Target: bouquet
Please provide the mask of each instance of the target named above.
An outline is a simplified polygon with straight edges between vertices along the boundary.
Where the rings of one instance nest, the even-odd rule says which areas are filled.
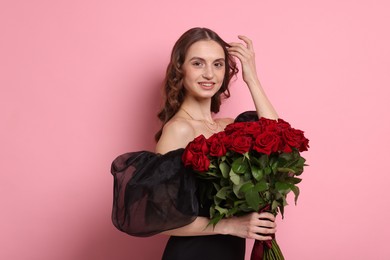
[[[288,193],[293,191],[296,204],[300,191],[297,185],[301,180],[298,176],[302,174],[305,164],[305,160],[299,153],[308,150],[308,139],[304,136],[303,131],[292,128],[290,124],[282,119],[274,120],[261,118],[256,122],[238,122],[228,125],[224,131],[213,134],[210,138],[206,139],[202,134],[189,143],[184,151],[182,158],[184,165],[193,169],[202,180],[205,185],[201,185],[201,202],[208,200],[213,201],[210,210],[210,224],[215,226],[223,217],[239,216],[251,212],[260,212],[269,211],[275,215],[280,212],[284,218],[284,208],[287,204],[286,198]],[[268,241],[256,241],[252,253],[251,259],[284,259],[275,239]]]

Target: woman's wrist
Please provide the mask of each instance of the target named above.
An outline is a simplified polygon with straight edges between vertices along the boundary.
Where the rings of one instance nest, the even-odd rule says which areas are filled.
[[[245,79],[244,81],[247,85],[249,89],[254,88],[261,88],[261,84],[259,79],[256,77],[252,77],[248,79]]]
[[[227,235],[229,234],[228,229],[228,219],[224,218],[225,219],[221,219],[215,226],[216,227],[212,227],[214,232],[217,234],[223,235]]]

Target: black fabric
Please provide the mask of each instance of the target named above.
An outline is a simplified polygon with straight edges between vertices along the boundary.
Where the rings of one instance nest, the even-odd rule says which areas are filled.
[[[196,184],[194,173],[190,170],[185,168],[180,159],[184,149],[178,149],[163,155],[145,151],[129,153],[118,156],[112,163],[111,171],[114,177],[114,195],[112,217],[113,224],[120,230],[134,236],[150,236],[166,230],[177,228],[188,224],[195,220],[198,214],[198,201],[196,195]]]
[[[220,259],[227,260],[244,260],[245,256],[245,239],[227,235],[212,235],[208,236],[194,236],[180,237],[172,236],[168,241],[163,255],[162,260],[216,260]]]

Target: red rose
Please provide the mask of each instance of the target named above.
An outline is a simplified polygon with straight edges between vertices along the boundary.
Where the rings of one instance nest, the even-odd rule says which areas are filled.
[[[265,131],[265,129],[269,126],[275,126],[277,125],[277,121],[275,120],[270,119],[262,117],[259,119],[259,123],[261,127],[262,132],[263,131]]]
[[[262,131],[265,132],[271,132],[276,134],[279,135],[280,129],[279,130],[276,124],[270,124],[268,125],[263,127]]]
[[[236,132],[244,129],[245,127],[245,122],[234,122],[236,123],[232,123],[226,126],[224,130],[227,135],[230,135]]]
[[[292,148],[286,143],[287,142],[281,141],[278,149],[279,150],[285,153],[289,153],[292,152]]]
[[[194,161],[201,155],[205,156],[205,154],[207,154],[209,150],[205,137],[202,135],[200,135],[187,145],[182,156],[182,160],[185,166],[193,166],[195,162]]]
[[[206,155],[202,154],[194,154],[194,156],[192,158],[192,168],[196,171],[203,172],[208,171],[210,163],[210,161]]]
[[[297,148],[300,152],[305,151],[307,151],[308,147],[308,144],[309,140],[304,136],[303,131],[297,129],[291,128],[291,129],[283,131],[282,134],[283,138],[288,145],[292,147]]]
[[[225,134],[224,132],[220,132],[213,135],[209,138],[207,140],[207,144],[209,145],[210,155],[220,157],[225,155],[226,154],[226,150],[223,139],[224,141]]]
[[[194,153],[198,153],[207,154],[209,150],[206,140],[206,138],[202,135],[201,135],[197,137],[187,145],[186,149],[188,149],[192,151]]]
[[[300,152],[307,151],[309,147],[309,140],[304,136],[304,132],[300,130],[296,129],[294,129],[295,133],[295,137],[297,141],[297,147]]]
[[[254,136],[258,135],[261,131],[261,127],[259,123],[260,122],[248,122],[245,124],[245,128],[242,130],[247,134],[254,135]]]
[[[231,150],[236,152],[239,153],[243,154],[247,152],[251,149],[253,141],[251,137],[243,135],[239,135],[235,137],[234,137],[232,142],[231,145]]]
[[[275,132],[269,131],[271,132],[264,132],[257,136],[257,137],[254,143],[253,149],[261,153],[263,153],[269,155],[273,152],[279,151],[278,150],[280,143],[280,137]]]
[[[233,142],[234,138],[236,135],[232,134],[230,135],[225,135],[223,138],[224,147],[227,149],[230,149]]]
[[[192,166],[193,156],[194,158],[194,153],[190,150],[186,148],[183,153],[182,158],[183,163],[186,167],[188,166]]]
[[[279,118],[277,122],[277,125],[279,129],[287,129],[291,128],[291,125],[287,122],[282,119]]]

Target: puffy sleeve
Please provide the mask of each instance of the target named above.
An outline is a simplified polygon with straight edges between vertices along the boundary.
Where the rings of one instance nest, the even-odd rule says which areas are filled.
[[[237,116],[234,122],[254,122],[259,120],[259,118],[256,111],[247,111],[242,113]]]
[[[134,236],[150,236],[168,230],[180,227],[188,224],[195,220],[198,213],[198,202],[196,194],[196,183],[194,174],[190,169],[186,169],[183,164],[181,158],[184,149],[178,149],[162,155],[144,151],[123,154],[117,157],[113,162],[111,168],[111,172],[114,178],[114,191],[112,215],[113,224],[120,230]]]

